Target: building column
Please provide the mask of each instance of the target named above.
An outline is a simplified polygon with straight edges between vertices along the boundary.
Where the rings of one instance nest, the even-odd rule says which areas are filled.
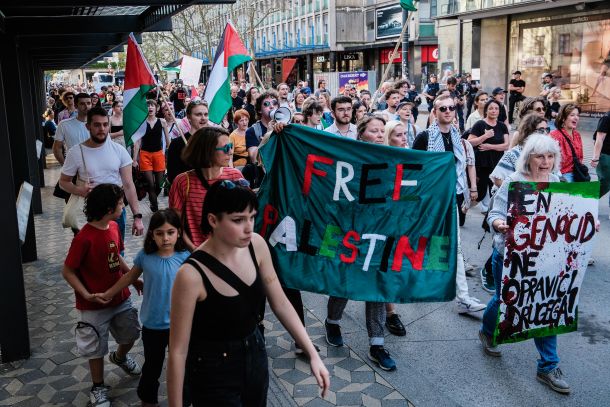
[[[31,357],[23,272],[21,260],[22,256],[18,230],[16,207],[16,192],[27,171],[27,159],[24,155],[25,139],[23,129],[16,124],[9,126],[9,116],[12,120],[18,113],[20,103],[17,57],[14,43],[15,39],[0,35],[0,151],[4,152],[0,165],[0,173],[4,175],[4,190],[0,197],[0,221],[3,226],[0,248],[0,255],[3,260],[2,272],[0,272],[0,286],[2,290],[0,297],[0,348],[1,362],[6,363]],[[32,227],[28,226],[28,233],[33,239],[33,214],[31,209],[29,216]],[[4,85],[13,84],[9,89]],[[7,72],[14,76],[5,76]],[[35,121],[31,116],[28,120]]]
[[[313,54],[307,54],[306,57],[306,80],[308,81],[310,88],[314,85],[312,84],[313,80]]]
[[[330,51],[329,56],[329,71],[332,72],[336,72],[337,68],[336,66],[337,64],[336,52],[334,51]]]

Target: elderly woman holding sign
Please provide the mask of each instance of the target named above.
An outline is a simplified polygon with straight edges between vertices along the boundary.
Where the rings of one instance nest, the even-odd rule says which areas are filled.
[[[529,138],[522,151],[517,162],[516,171],[507,177],[494,197],[488,217],[488,222],[494,233],[493,242],[492,268],[495,281],[495,294],[490,301],[484,314],[482,326],[479,335],[484,351],[488,356],[501,357],[501,351],[493,345],[492,338],[496,326],[499,306],[501,302],[501,285],[503,266],[503,257],[505,246],[505,235],[510,226],[506,223],[508,207],[508,189],[511,182],[558,182],[559,178],[554,173],[559,169],[561,154],[557,142],[548,136],[541,135]],[[540,356],[537,367],[537,379],[559,393],[570,393],[570,387],[564,379],[562,372],[558,367],[559,361],[557,350],[557,337],[554,335],[534,338]]]

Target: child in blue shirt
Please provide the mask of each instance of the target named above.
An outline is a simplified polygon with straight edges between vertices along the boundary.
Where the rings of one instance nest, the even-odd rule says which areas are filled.
[[[143,406],[153,406],[158,405],[158,395],[159,381],[169,340],[170,314],[170,296],[174,280],[180,266],[189,255],[182,237],[180,218],[173,209],[158,210],[151,218],[143,249],[136,255],[133,268],[101,296],[107,299],[111,298],[138,279],[142,273],[144,278],[143,299],[140,312],[145,360],[137,392]]]

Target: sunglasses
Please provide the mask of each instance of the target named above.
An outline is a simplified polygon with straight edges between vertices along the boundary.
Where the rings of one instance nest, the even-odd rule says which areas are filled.
[[[220,186],[229,190],[231,190],[238,186],[249,188],[250,186],[250,182],[245,179],[240,179],[233,181],[227,180],[223,180],[220,184]]]
[[[551,129],[550,127],[545,127],[543,128],[538,128],[534,130],[534,133],[541,134],[546,134],[550,133]]]
[[[541,113],[539,112],[544,112],[547,110],[543,107],[538,107],[534,109],[535,111]]]
[[[455,111],[456,107],[455,105],[450,105],[452,106],[442,106],[438,108],[440,112],[447,112],[447,110],[451,111],[451,112]]]
[[[233,148],[233,143],[228,143],[222,147],[218,147],[214,149],[217,151],[221,151],[225,153],[225,154],[229,154]]]
[[[264,101],[263,104],[264,107],[275,106],[279,105],[277,104],[279,103],[275,100],[271,101]]]
[[[293,123],[296,124],[303,124],[303,120],[296,119],[298,120],[294,120]]]

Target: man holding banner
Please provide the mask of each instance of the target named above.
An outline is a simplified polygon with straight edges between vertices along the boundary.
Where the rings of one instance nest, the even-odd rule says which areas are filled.
[[[452,125],[455,118],[456,105],[453,97],[446,95],[441,95],[434,100],[434,112],[436,119],[429,128],[418,135],[411,146],[414,150],[452,152],[455,160],[456,181],[455,188],[457,203],[455,215],[457,217],[457,210],[461,210],[461,205],[463,201],[463,194],[476,190],[476,185],[471,185],[469,191],[468,178],[466,174],[466,168],[465,153],[461,141],[460,133],[456,127]],[[460,243],[459,229],[458,227],[457,246],[457,260],[456,283],[457,290],[456,301],[458,312],[462,313],[479,312],[487,307],[480,303],[477,298],[470,297],[466,278],[464,261]]]
[[[555,391],[564,394],[570,393],[570,387],[563,377],[559,364],[556,334],[576,331],[579,292],[592,248],[592,239],[599,227],[597,216],[599,183],[560,183],[557,175],[561,156],[558,144],[550,136],[538,135],[529,138],[517,162],[516,171],[505,180],[493,199],[487,222],[494,231],[492,263],[496,291],[485,312],[479,336],[484,351],[487,355],[497,357],[502,355],[496,344],[515,342],[533,338],[540,357],[537,364],[537,379]]]

